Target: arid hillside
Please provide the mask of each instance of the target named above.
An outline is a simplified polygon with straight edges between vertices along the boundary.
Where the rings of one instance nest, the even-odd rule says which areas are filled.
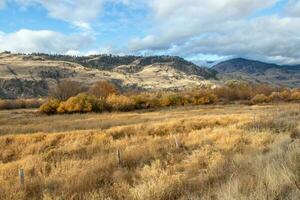
[[[255,199],[283,199],[296,200],[300,199],[300,132],[299,128],[300,114],[299,104],[289,104],[245,106],[240,105],[188,107],[147,112],[58,115],[49,116],[40,114],[35,110],[12,110],[0,111],[0,199],[42,199],[46,200],[67,199],[106,200],[110,199],[147,200],[169,200],[208,199],[212,200]],[[17,175],[20,169],[24,170],[24,184]]]
[[[124,90],[128,89],[145,90],[180,89],[209,84],[211,79],[215,79],[215,72],[206,68],[199,67],[179,57],[161,56],[152,57],[116,56],[100,55],[84,57],[60,56],[51,56],[44,54],[38,54],[26,55],[20,54],[0,53],[0,98],[12,98],[21,97],[26,98],[43,96],[47,95],[48,89],[54,85],[59,81],[66,79],[79,82],[83,85],[88,85],[96,81],[105,80],[113,82]]]

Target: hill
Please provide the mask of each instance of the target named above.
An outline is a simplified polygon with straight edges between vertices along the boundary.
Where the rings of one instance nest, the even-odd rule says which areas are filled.
[[[279,65],[261,62],[259,61],[250,60],[242,58],[237,58],[222,62],[210,68],[218,72],[218,77],[223,80],[227,80],[232,79],[248,81],[256,83],[265,83],[293,87],[300,87],[300,66],[298,65],[291,66],[287,65]]]
[[[6,53],[0,53],[0,98],[33,97],[37,97],[47,95],[48,89],[59,81],[65,79],[70,79],[81,83],[87,85],[100,80],[105,80],[112,81],[122,89],[151,90],[176,89],[180,89],[202,85],[209,83],[207,80],[215,78],[216,72],[210,69],[200,67],[179,57],[163,56],[154,56],[150,57],[132,56],[95,55],[83,57],[77,57],[62,55],[32,54],[28,55]]]
[[[6,52],[0,54],[0,98],[14,98],[21,97],[26,98],[46,96],[49,89],[62,80],[67,79],[79,82],[85,87],[97,81],[104,80],[110,81],[116,84],[121,90],[180,90],[192,87],[204,85],[219,85],[229,80],[234,80],[245,81],[255,83],[265,83],[279,86],[300,87],[300,65],[288,66],[290,65],[278,65],[240,58],[228,60],[215,65],[210,68],[200,67],[193,63],[176,56],[152,56],[148,57],[138,56],[93,55],[80,57],[63,55],[33,54],[13,54]]]

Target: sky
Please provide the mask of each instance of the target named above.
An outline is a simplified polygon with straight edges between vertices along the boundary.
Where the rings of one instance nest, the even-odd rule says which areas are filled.
[[[300,0],[153,0],[0,0],[0,51],[8,51],[22,53],[38,52],[56,54],[83,55],[97,54],[136,55],[167,55],[180,56],[188,60],[195,62],[222,60],[237,57],[241,57],[282,64],[300,64]]]

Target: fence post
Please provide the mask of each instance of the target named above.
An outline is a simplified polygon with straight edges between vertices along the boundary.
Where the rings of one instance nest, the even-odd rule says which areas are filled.
[[[25,183],[25,178],[24,169],[19,169],[19,179],[21,187],[24,187]]]
[[[121,163],[121,153],[119,149],[117,151],[117,158],[118,164],[120,167]]]
[[[179,148],[180,147],[176,136],[175,134],[174,137],[176,148]]]

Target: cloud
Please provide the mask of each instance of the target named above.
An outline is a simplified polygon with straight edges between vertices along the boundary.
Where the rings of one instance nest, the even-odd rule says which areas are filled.
[[[200,37],[189,38],[185,43],[169,50],[173,54],[185,56],[196,55],[200,53],[207,54],[214,54],[228,56],[232,56],[245,57],[280,63],[286,63],[291,64],[296,63],[300,63],[300,52],[297,50],[300,45],[300,36],[299,32],[300,26],[300,18],[288,18],[290,17],[280,18],[277,16],[265,16],[267,17],[262,17],[249,22],[238,23],[234,25],[232,31],[225,33],[218,33],[210,34]]]
[[[104,52],[108,53],[159,54],[166,54],[177,55],[196,60],[200,57],[214,58],[235,57],[239,56],[281,63],[293,63],[300,62],[298,50],[300,33],[296,30],[300,30],[300,0],[212,0],[208,1],[196,0],[76,0],[10,0],[18,1],[20,5],[29,7],[39,5],[45,8],[49,16],[70,23],[84,31],[80,34],[66,34],[50,31],[40,31],[20,30],[14,33],[1,33],[0,38],[0,50],[9,46],[9,50],[26,51],[49,51],[53,52],[84,55],[89,53],[99,53]],[[106,47],[98,49],[90,43],[94,41],[102,42]],[[124,42],[115,42],[120,35],[124,35]],[[133,27],[139,27],[137,31],[129,28]],[[112,20],[115,29],[110,27]],[[108,40],[103,42],[102,36]],[[52,39],[47,42],[47,37]],[[93,25],[94,21],[98,25]],[[110,31],[105,31],[108,27]]]
[[[263,0],[265,1],[257,0],[212,0],[208,1],[190,0],[154,0],[148,2],[153,11],[154,27],[153,26],[154,33],[143,38],[136,38],[128,44],[132,50],[139,50],[148,46],[151,48],[165,48],[167,45],[172,46],[172,42],[181,42],[187,38],[192,37],[199,34],[218,31],[223,31],[232,24],[245,18],[261,9],[266,8],[274,4],[277,0]],[[160,33],[159,35],[155,34],[156,33]]]
[[[201,1],[197,0],[154,0],[148,2],[154,13],[154,19],[156,22],[155,28],[157,32],[163,33],[162,38],[168,43],[172,40],[179,40],[202,33],[216,31],[226,28],[227,24],[243,19],[260,10],[268,7],[274,4],[276,0],[220,0]]]
[[[53,18],[68,22],[77,27],[84,30],[92,30],[92,25],[91,27],[92,22],[96,21],[99,16],[101,15],[104,4],[122,4],[129,7],[135,7],[139,5],[140,0],[15,0],[18,4],[24,7],[28,7],[32,6],[39,5],[43,7],[48,11],[48,15]],[[0,2],[3,1],[3,2],[6,0],[0,0]]]
[[[89,35],[83,34],[75,34],[67,35],[57,32],[46,30],[35,31],[26,29],[22,29],[12,33],[8,33],[0,32],[0,51],[8,51],[26,53],[38,52],[49,53],[59,53],[63,54],[69,52],[82,51],[85,49],[90,48],[94,40],[94,38]]]
[[[5,0],[0,0],[0,9],[4,8],[6,4]]]
[[[25,7],[37,5],[41,5],[48,11],[48,15],[53,18],[65,21],[74,25],[82,29],[91,29],[90,25],[92,21],[97,19],[101,12],[102,7],[104,0],[16,0],[19,4]]]
[[[300,17],[300,1],[298,0],[289,0],[286,10],[286,14],[293,17]]]
[[[135,38],[130,41],[128,46],[131,51],[136,52],[161,52],[163,51],[169,54],[195,58],[196,56],[211,55],[234,57],[238,56],[277,62],[280,63],[293,63],[300,62],[300,54],[297,49],[300,44],[300,17],[300,2],[297,0],[290,0],[286,8],[288,14],[284,15],[279,12],[273,15],[264,13],[264,9],[269,9],[281,0],[213,0],[209,1],[189,0],[154,0],[148,3],[153,12],[153,25],[152,32],[144,37]],[[255,14],[261,12],[260,16]]]

